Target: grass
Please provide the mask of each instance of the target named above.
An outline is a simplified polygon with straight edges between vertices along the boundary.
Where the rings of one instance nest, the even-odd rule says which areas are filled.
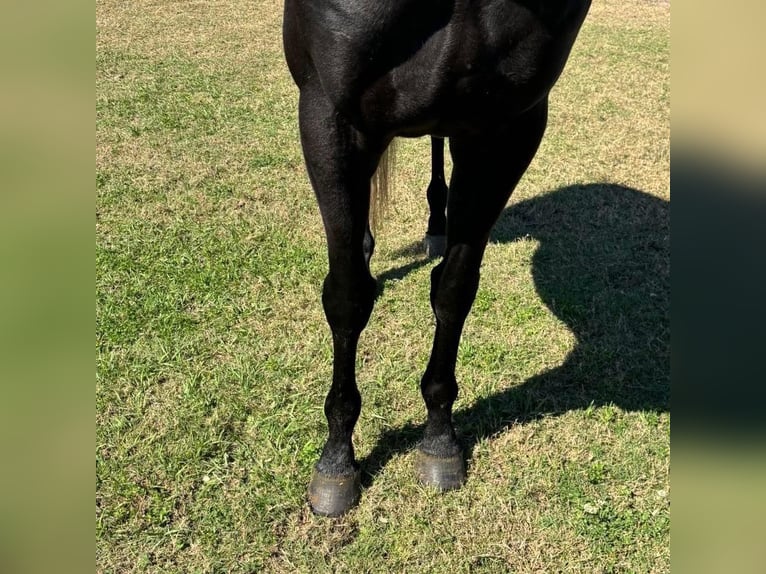
[[[462,490],[440,496],[414,482],[412,450],[425,416],[418,385],[430,349],[432,322],[428,299],[430,267],[416,247],[425,229],[428,141],[401,141],[393,199],[372,266],[384,288],[360,344],[357,373],[364,403],[354,440],[366,484],[360,506],[341,520],[316,519],[308,510],[304,491],[326,433],[322,405],[331,372],[330,338],[319,300],[326,259],[320,221],[303,166],[297,134],[296,94],[281,54],[281,4],[272,0],[178,3],[98,1],[97,6],[97,336],[96,563],[98,572],[669,572],[669,6],[661,2],[595,3],[552,99],[549,127],[541,148],[495,229],[483,266],[481,286],[460,347],[456,420],[469,454],[469,481]]]

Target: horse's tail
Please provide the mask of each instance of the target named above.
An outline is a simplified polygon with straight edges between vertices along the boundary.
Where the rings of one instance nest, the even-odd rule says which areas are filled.
[[[371,180],[370,223],[373,233],[382,227],[382,223],[386,213],[390,190],[393,180],[393,173],[395,165],[396,139],[393,139],[381,157],[376,171]]]

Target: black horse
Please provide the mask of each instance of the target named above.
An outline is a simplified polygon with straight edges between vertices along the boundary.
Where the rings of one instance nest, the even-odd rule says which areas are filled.
[[[480,266],[490,231],[537,150],[547,123],[548,94],[561,74],[591,0],[286,0],[284,18],[284,49],[290,72],[300,91],[299,106],[300,133],[307,170],[317,198],[327,238],[329,271],[324,283],[322,301],[334,341],[333,381],[324,406],[330,433],[309,486],[309,501],[316,514],[341,515],[356,503],[360,495],[359,472],[350,438],[362,406],[354,369],[358,339],[371,314],[377,287],[368,266],[375,245],[370,228],[371,193],[385,199],[388,148],[394,137],[433,136],[434,173],[428,196],[432,212],[427,238],[430,252],[444,256],[431,275],[431,304],[437,321],[432,353],[420,386],[428,414],[416,469],[420,480],[443,490],[458,488],[465,480],[464,462],[452,423],[452,407],[458,391],[454,370],[461,332],[478,287]],[[453,168],[448,194],[443,176],[443,138],[448,138]]]

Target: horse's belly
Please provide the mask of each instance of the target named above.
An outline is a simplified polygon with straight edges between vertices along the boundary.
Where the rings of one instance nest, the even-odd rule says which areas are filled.
[[[562,70],[555,66],[539,66],[532,71],[520,70],[509,73],[502,68],[502,63],[499,59],[496,64],[483,70],[457,73],[453,70],[441,77],[414,74],[403,79],[395,76],[380,81],[361,96],[359,106],[361,123],[365,129],[400,136],[417,136],[430,134],[450,137],[466,133],[488,131],[502,131],[510,127],[516,118],[545,98]],[[544,60],[539,56],[537,64]]]

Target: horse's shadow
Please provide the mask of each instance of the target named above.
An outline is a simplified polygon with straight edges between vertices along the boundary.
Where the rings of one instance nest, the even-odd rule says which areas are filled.
[[[504,243],[528,236],[540,242],[532,260],[532,273],[539,297],[573,332],[578,342],[563,364],[457,411],[453,418],[469,459],[477,442],[512,426],[545,416],[593,406],[612,404],[629,411],[669,411],[670,334],[669,329],[669,203],[641,191],[613,184],[592,184],[565,187],[506,208],[494,228],[490,241]],[[422,436],[423,424],[409,423],[402,427],[385,431],[370,454],[361,462],[367,486],[392,456],[410,450]],[[380,282],[403,276],[427,262],[422,260],[387,271],[379,277]]]

